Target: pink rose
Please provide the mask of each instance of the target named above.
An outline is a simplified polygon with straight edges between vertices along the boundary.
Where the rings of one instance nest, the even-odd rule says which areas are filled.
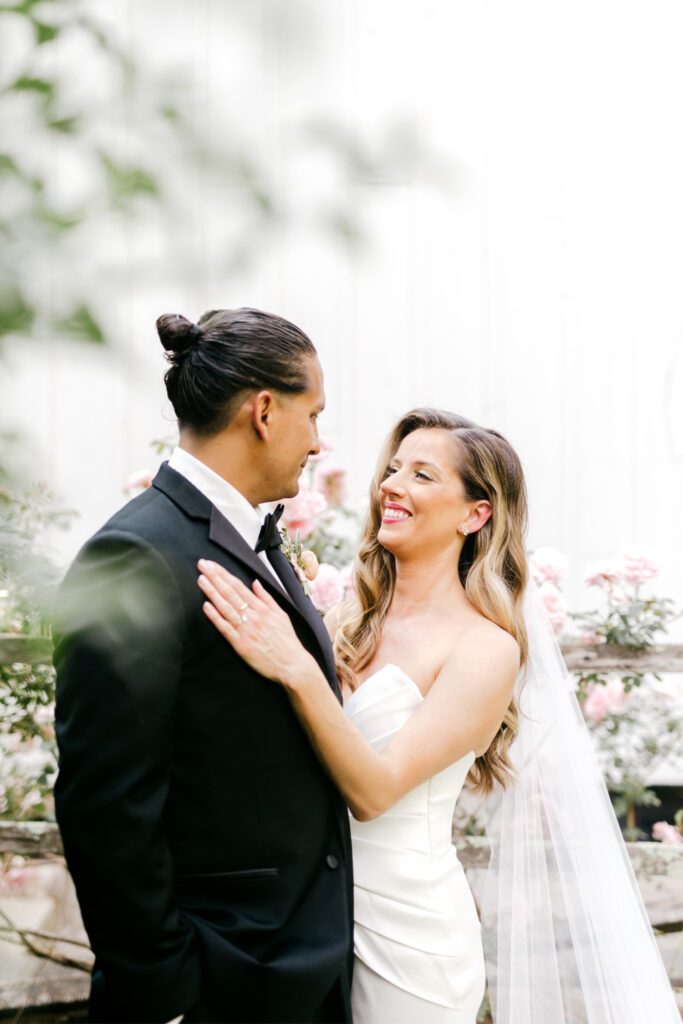
[[[302,539],[308,537],[315,528],[315,518],[326,509],[327,503],[324,496],[317,491],[311,489],[306,484],[302,484],[296,496],[282,501],[285,507],[282,519],[283,524],[292,536],[298,530]]]
[[[318,491],[323,494],[329,505],[336,507],[342,505],[346,497],[346,471],[343,467],[333,464],[326,464],[318,467],[315,474],[315,486]]]
[[[555,632],[559,632],[564,624],[567,616],[567,604],[563,596],[554,583],[547,581],[541,584],[539,591],[550,620]]]
[[[587,696],[583,703],[582,708],[584,715],[596,724],[601,723],[606,716],[608,711],[606,689],[605,685],[598,683],[591,683],[587,690]]]
[[[664,821],[653,823],[652,830],[652,835],[654,840],[662,842],[665,845],[678,845],[683,843],[683,837],[679,831],[674,826],[669,823]]]
[[[311,599],[316,608],[323,613],[342,600],[344,595],[344,587],[340,572],[336,567],[326,563],[322,563],[316,578],[310,583]]]
[[[604,560],[593,564],[585,575],[584,580],[589,585],[599,586],[607,590],[611,590],[614,585],[619,581],[620,577],[619,567],[615,563]]]
[[[624,688],[623,680],[616,676],[611,676],[606,684],[598,683],[591,683],[587,690],[587,695],[583,705],[583,714],[597,724],[603,721],[608,713],[618,713],[623,710],[629,698]]]
[[[151,484],[154,477],[155,473],[149,470],[142,470],[131,474],[121,489],[126,493],[131,491],[147,489]]]
[[[567,557],[553,547],[542,547],[535,550],[531,556],[529,562],[533,577],[538,584],[548,581],[556,584],[567,575]]]
[[[650,581],[658,575],[659,569],[659,564],[650,554],[640,549],[631,548],[622,550],[619,557],[619,571],[622,579],[629,583],[637,585]]]
[[[582,643],[586,645],[600,645],[606,643],[606,637],[593,631],[585,631],[582,636]]]
[[[321,462],[329,456],[330,452],[334,450],[334,445],[330,439],[323,435],[319,435],[320,452],[317,455],[309,456],[308,461],[310,463],[314,463]]]

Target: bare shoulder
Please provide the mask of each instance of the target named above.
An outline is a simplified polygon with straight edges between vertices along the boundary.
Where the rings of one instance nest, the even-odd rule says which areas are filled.
[[[479,685],[491,693],[510,690],[514,683],[520,667],[520,648],[515,638],[500,626],[482,616],[477,616],[470,627],[461,633],[454,644],[444,665],[444,669],[451,669],[456,671],[458,675],[476,676]]]

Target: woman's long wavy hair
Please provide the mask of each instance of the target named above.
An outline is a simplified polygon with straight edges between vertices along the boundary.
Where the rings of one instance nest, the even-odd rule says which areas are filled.
[[[354,571],[355,598],[344,607],[334,642],[339,678],[352,689],[356,686],[356,674],[372,662],[379,645],[382,627],[392,601],[396,577],[394,556],[377,541],[382,517],[382,502],[379,488],[386,475],[387,468],[404,438],[419,428],[447,430],[453,439],[454,467],[463,482],[466,501],[489,500],[493,514],[483,527],[466,537],[458,566],[461,580],[470,601],[479,612],[511,634],[519,644],[523,665],[527,654],[527,638],[521,605],[527,577],[525,542],[527,519],[526,489],[520,461],[509,443],[498,432],[486,429],[447,411],[422,408],[406,413],[393,430],[382,453],[370,490],[370,507]],[[496,782],[505,787],[513,773],[507,752],[517,733],[517,707],[513,697],[498,731],[486,752],[475,760],[467,779],[482,793],[488,793]]]

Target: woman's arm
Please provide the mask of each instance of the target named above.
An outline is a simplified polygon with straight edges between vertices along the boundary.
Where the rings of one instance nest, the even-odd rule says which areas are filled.
[[[383,752],[375,752],[347,718],[314,658],[300,644],[288,616],[257,580],[252,591],[217,564],[201,561],[199,585],[209,599],[204,606],[205,613],[235,649],[256,671],[284,686],[316,752],[343,795],[354,817],[362,821],[378,817],[409,791],[472,751],[485,747],[495,733],[508,707],[519,665],[519,650],[512,636],[486,623],[466,636],[440,672],[424,701]]]

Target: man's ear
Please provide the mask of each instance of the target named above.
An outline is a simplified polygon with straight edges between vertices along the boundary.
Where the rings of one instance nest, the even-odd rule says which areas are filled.
[[[251,417],[252,427],[263,441],[268,441],[273,411],[273,397],[270,391],[264,390],[258,393],[252,400],[252,410]]]

